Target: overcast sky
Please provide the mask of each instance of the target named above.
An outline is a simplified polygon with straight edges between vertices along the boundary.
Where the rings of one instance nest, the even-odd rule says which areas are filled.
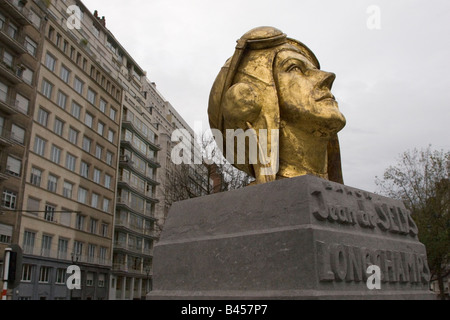
[[[340,133],[341,151],[345,184],[372,192],[377,190],[374,181],[376,176],[381,176],[387,167],[396,163],[401,152],[414,148],[424,148],[431,144],[436,149],[450,150],[450,1],[446,0],[370,0],[308,0],[249,1],[243,0],[214,1],[210,0],[83,0],[91,12],[98,10],[100,16],[106,16],[107,27],[148,74],[148,78],[156,83],[159,90],[193,128],[196,121],[202,121],[208,129],[207,112],[209,94],[214,80],[224,63],[233,53],[237,39],[250,29],[260,26],[271,26],[279,28],[289,36],[306,44],[317,56],[324,70],[336,73],[337,77],[332,91],[338,100],[341,110],[347,118],[347,127]],[[374,22],[376,11],[368,10],[373,5],[380,9],[380,29],[370,30],[367,21]]]

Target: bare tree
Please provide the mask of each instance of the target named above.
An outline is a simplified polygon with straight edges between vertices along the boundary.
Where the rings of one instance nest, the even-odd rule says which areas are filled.
[[[419,229],[420,240],[424,243],[427,249],[428,260],[432,274],[432,281],[438,281],[441,297],[445,300],[444,283],[444,278],[450,274],[450,215],[449,211],[450,203],[450,182],[449,178],[450,164],[450,152],[432,151],[430,145],[427,149],[419,151],[416,149],[404,152],[396,165],[390,167],[385,171],[383,179],[376,178],[376,183],[380,189],[380,193],[396,199],[403,200],[405,204],[412,212]]]

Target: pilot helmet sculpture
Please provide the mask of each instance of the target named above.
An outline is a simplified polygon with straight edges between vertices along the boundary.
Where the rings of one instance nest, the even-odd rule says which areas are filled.
[[[289,38],[281,31],[272,27],[259,27],[248,32],[238,41],[234,55],[226,63],[219,73],[211,91],[208,113],[211,128],[220,130],[226,142],[227,136],[226,131],[230,129],[255,130],[257,140],[268,141],[268,154],[276,154],[278,163],[277,170],[268,174],[263,174],[263,169],[268,166],[273,166],[273,159],[268,163],[261,160],[256,163],[249,161],[248,152],[245,163],[233,163],[234,166],[255,178],[257,184],[309,174],[343,184],[340,150],[337,134],[346,124],[345,118],[339,110],[338,105],[330,91],[336,75],[320,70],[319,62],[313,52],[303,43]],[[277,129],[279,140],[271,141],[269,133]],[[262,137],[260,132],[268,132],[268,137]]]

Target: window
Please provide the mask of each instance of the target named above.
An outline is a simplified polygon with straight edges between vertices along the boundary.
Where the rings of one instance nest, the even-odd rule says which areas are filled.
[[[113,130],[109,129],[108,132],[108,141],[112,143],[114,142],[115,132]]]
[[[79,187],[78,194],[78,201],[81,203],[86,204],[87,202],[88,194],[88,190],[85,189],[81,187]]]
[[[51,99],[52,95],[53,88],[53,84],[44,79],[42,83],[42,94],[49,99]]]
[[[35,153],[41,156],[44,156],[45,153],[46,141],[39,137],[37,137],[35,138],[34,151]]]
[[[8,86],[2,82],[0,82],[0,101],[6,102],[8,94]]]
[[[108,151],[106,154],[106,161],[108,165],[112,166],[113,164],[113,162],[114,154]]]
[[[94,262],[95,258],[96,249],[96,245],[90,244],[89,243],[88,250],[88,261],[90,262]],[[92,284],[93,286],[93,282],[92,280]],[[92,279],[93,281],[93,276]]]
[[[6,22],[6,19],[4,15],[0,13],[0,29],[4,29],[3,28]]]
[[[74,87],[75,91],[79,93],[81,96],[83,93],[84,82],[80,80],[80,79],[76,77],[74,83]]]
[[[99,108],[102,113],[106,113],[107,102],[105,100],[101,99],[100,100],[100,106]]]
[[[92,195],[91,204],[92,207],[97,209],[98,208],[99,200],[100,196],[97,194],[93,193]]]
[[[56,61],[56,60],[51,54],[47,53],[46,55],[45,66],[53,72],[55,71]]]
[[[66,283],[66,269],[57,269],[56,278],[56,284],[65,285]]]
[[[14,141],[22,145],[24,145],[25,141],[25,130],[22,128],[14,124],[12,124],[11,137]]]
[[[110,189],[111,187],[112,177],[110,175],[106,174],[105,175],[105,188]]]
[[[51,25],[49,28],[48,34],[48,38],[51,40],[53,40],[53,36],[55,32],[55,30]]]
[[[92,32],[94,35],[94,36],[98,38],[100,35],[100,31],[97,27],[93,25],[92,28]]]
[[[22,78],[27,84],[32,85],[33,82],[34,72],[28,68],[25,67],[22,71],[21,76]]]
[[[60,91],[58,91],[57,104],[58,106],[64,110],[66,109],[67,101],[67,95]]]
[[[41,186],[42,174],[42,170],[36,168],[32,168],[31,172],[30,183],[35,186],[39,187]]]
[[[69,240],[61,238],[60,238],[58,242],[58,259],[67,259],[67,255],[68,251]]]
[[[41,251],[41,255],[47,257],[51,256],[50,255],[51,250],[51,246],[53,238],[52,237],[47,235],[43,235],[42,242]]]
[[[109,212],[110,210],[110,200],[105,198],[104,197],[103,204],[103,211],[105,212]]]
[[[83,143],[82,147],[84,151],[89,152],[90,152],[92,143],[92,140],[86,137],[83,137]]]
[[[34,266],[28,264],[24,264],[22,268],[22,276],[21,281],[24,282],[32,282],[32,276],[34,272]]]
[[[80,175],[85,178],[88,179],[89,177],[89,164],[85,163],[87,162],[82,161],[81,163],[80,170]]]
[[[76,229],[83,231],[84,230],[85,220],[85,216],[81,215],[82,214],[77,214],[76,221]]]
[[[66,66],[61,66],[60,77],[65,83],[68,83],[69,81],[70,74],[70,70],[65,67]]]
[[[30,10],[30,14],[29,17],[31,21],[38,30],[40,29],[41,23],[41,19],[37,13],[32,10]]]
[[[68,182],[64,182],[63,195],[66,199],[67,198],[71,199],[72,198],[73,190],[73,184],[72,184]]]
[[[93,126],[93,117],[90,113],[86,112],[85,117],[85,125],[89,127],[90,128],[94,127]]]
[[[62,37],[61,34],[57,33],[56,38],[56,46],[59,47],[60,47]]]
[[[10,67],[14,66],[13,65],[13,57],[9,52],[5,51],[3,53],[3,60],[4,64],[5,64]]]
[[[13,232],[13,226],[6,225],[2,224],[0,224],[0,244],[11,244]]]
[[[90,233],[95,234],[97,233],[98,224],[98,220],[92,219],[90,221]]]
[[[45,127],[47,127],[48,123],[49,113],[45,110],[41,108],[40,108],[38,112],[38,117],[37,119],[38,123]]]
[[[78,142],[78,136],[79,132],[73,128],[71,126],[69,130],[69,134],[68,138],[71,143],[76,145]]]
[[[97,93],[93,91],[93,90],[89,88],[88,91],[87,100],[93,105],[95,105],[96,101],[96,99]]]
[[[17,193],[11,191],[5,190],[3,193],[2,206],[7,209],[11,209],[14,210],[16,209],[17,201]]]
[[[50,268],[44,266],[40,268],[39,283],[49,283],[50,273]]]
[[[45,207],[44,219],[47,221],[52,222],[56,221],[55,220],[55,216],[56,208],[54,205],[47,204]]]
[[[16,101],[17,107],[21,113],[28,114],[30,102],[28,99],[19,94],[17,94],[16,97]]]
[[[100,170],[96,168],[94,170],[94,175],[93,179],[95,183],[100,184],[101,176],[101,170]]]
[[[61,225],[69,227],[72,225],[72,212],[68,209],[62,209],[62,211],[60,215],[60,221]]]
[[[105,274],[99,274],[98,277],[98,287],[100,288],[104,288],[105,286],[106,277]],[[105,260],[100,257],[101,261],[103,261]],[[100,248],[103,249],[105,248]]]
[[[81,257],[81,256],[83,252],[83,243],[78,241],[75,241],[74,244],[74,254],[80,257]]]
[[[18,27],[13,24],[10,22],[8,26],[7,33],[10,37],[16,39],[16,38],[18,34]]]
[[[54,128],[54,133],[58,135],[58,136],[62,136],[63,134],[64,127],[65,123],[61,120],[57,118],[55,119]]]
[[[73,115],[76,119],[80,119],[81,115],[81,106],[75,102],[72,103],[72,109],[71,111],[72,117]]]
[[[37,216],[38,215],[37,213],[40,209],[40,200],[29,197],[27,203],[27,210],[31,213]]]
[[[117,110],[113,108],[111,108],[110,111],[110,119],[114,121],[116,120],[116,118]]]
[[[96,147],[96,152],[95,154],[96,158],[101,159],[102,159],[103,151],[103,147],[102,147],[98,145]]]
[[[47,190],[51,192],[57,193],[58,177],[51,175],[49,175],[48,180]]]
[[[102,136],[103,136],[104,132],[105,125],[101,122],[99,120],[98,124],[97,133]]]
[[[9,156],[8,155],[7,162],[6,172],[11,175],[16,177],[20,177],[21,175],[22,165],[22,161],[13,157]]]
[[[88,272],[86,275],[86,286],[90,287],[94,286],[94,274],[92,272]],[[89,250],[89,256],[88,254],[89,259],[91,259],[90,251],[91,250]],[[89,249],[90,249],[91,248],[91,244],[89,247]],[[91,260],[89,260],[91,261],[93,260]]]
[[[73,172],[75,172],[76,165],[76,161],[77,161],[76,157],[70,154],[67,154],[66,159],[66,168],[69,170]]]
[[[38,46],[36,42],[27,36],[25,39],[25,47],[29,54],[33,56],[36,56]]]
[[[60,164],[61,159],[61,155],[62,151],[61,149],[54,145],[53,144],[51,152],[51,156],[50,160],[55,163],[58,164]]]
[[[109,225],[105,223],[103,223],[101,229],[101,235],[104,237],[108,237]]]
[[[36,236],[36,233],[31,231],[25,231],[24,235],[23,246],[24,253],[31,254],[35,253],[34,252],[34,248]]]

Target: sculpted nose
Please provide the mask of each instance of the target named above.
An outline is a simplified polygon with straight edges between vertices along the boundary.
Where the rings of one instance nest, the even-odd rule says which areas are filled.
[[[336,74],[328,72],[323,71],[319,71],[319,75],[320,79],[318,85],[318,86],[320,89],[327,88],[331,90],[331,89],[336,78]]]

